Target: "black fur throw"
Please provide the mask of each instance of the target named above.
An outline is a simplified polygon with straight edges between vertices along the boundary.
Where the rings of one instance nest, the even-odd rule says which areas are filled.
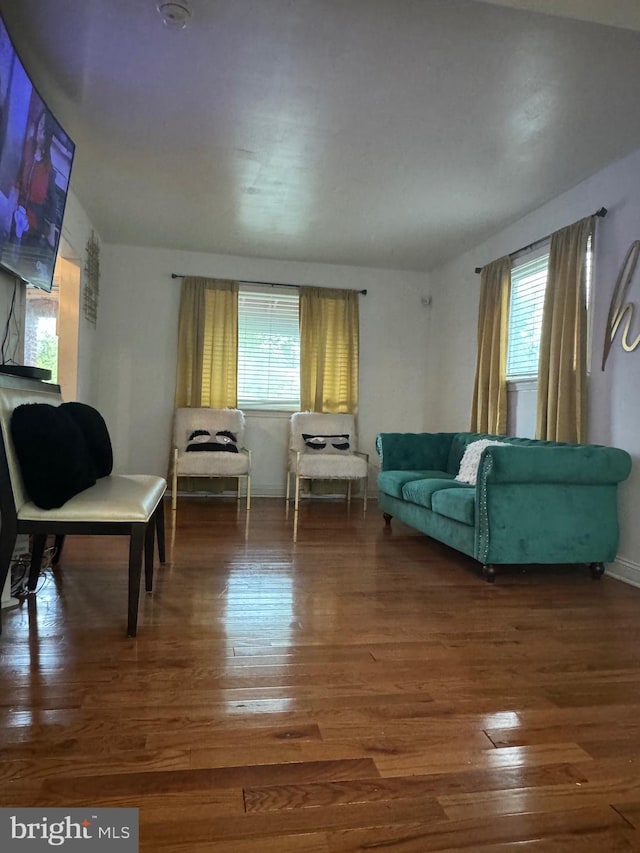
[[[73,496],[95,484],[96,480],[92,461],[82,430],[70,413],[61,406],[38,403],[19,405],[12,414],[10,428],[14,446],[28,496],[36,505],[44,509],[53,509],[61,506]]]
[[[61,404],[60,408],[69,413],[82,431],[94,468],[95,478],[101,478],[111,474],[113,467],[113,455],[112,446],[107,426],[103,417],[94,407],[78,402],[69,402]]]
[[[227,452],[238,453],[237,438],[231,431],[225,430],[218,431],[213,437],[209,431],[200,429],[192,432],[189,437],[186,452]]]

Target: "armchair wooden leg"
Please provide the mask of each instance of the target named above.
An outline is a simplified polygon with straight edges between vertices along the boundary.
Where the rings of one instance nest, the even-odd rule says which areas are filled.
[[[285,500],[287,504],[289,503],[290,499],[290,490],[291,472],[287,470],[286,477],[286,496]]]
[[[248,512],[251,506],[251,476],[250,473],[247,477],[246,486],[246,501],[247,503],[246,507]]]
[[[363,481],[363,487],[364,491],[363,496],[363,511],[365,514],[367,510],[368,488],[368,477],[365,477]]]
[[[351,503],[352,487],[352,481],[348,479],[347,484],[347,503],[349,504]]]
[[[134,523],[131,527],[129,553],[128,609],[127,637],[135,637],[137,632],[138,609],[142,566],[142,559],[147,525],[143,523]]]
[[[300,477],[296,472],[295,477],[295,486],[294,509],[293,539],[294,544],[297,542],[298,523],[299,517],[299,504],[300,482]]]
[[[176,471],[177,466],[174,462],[174,466],[172,476],[172,495],[171,502],[172,510],[176,510],[177,506],[177,469]]]
[[[299,474],[296,474],[295,487],[294,510],[296,514],[298,512],[299,504],[300,480]]]

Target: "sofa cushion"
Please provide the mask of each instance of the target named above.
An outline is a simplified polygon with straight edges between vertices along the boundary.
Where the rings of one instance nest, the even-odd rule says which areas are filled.
[[[378,486],[380,491],[394,497],[401,499],[403,498],[403,489],[406,484],[415,481],[422,481],[426,479],[453,480],[453,475],[443,471],[433,470],[388,470],[379,472],[378,479]]]
[[[439,514],[473,527],[475,515],[475,488],[460,484],[462,488],[444,488],[434,493],[432,497],[432,510]]]
[[[432,505],[433,495],[437,492],[443,489],[452,490],[470,488],[464,484],[456,482],[449,474],[449,477],[435,477],[409,482],[402,488],[402,498],[407,501],[432,510]]]

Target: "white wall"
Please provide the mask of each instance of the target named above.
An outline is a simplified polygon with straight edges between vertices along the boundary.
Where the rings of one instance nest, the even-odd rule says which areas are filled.
[[[103,246],[100,303],[98,311],[98,406],[112,434],[116,469],[167,475],[174,395],[180,280],[171,278],[172,272],[213,277],[270,281],[368,290],[367,296],[360,296],[360,445],[376,463],[374,440],[378,431],[423,430],[428,312],[420,303],[428,288],[424,274],[266,260],[115,245]],[[284,495],[287,417],[275,414],[268,416],[251,415],[248,419],[246,442],[254,452],[253,492],[257,495]]]
[[[432,274],[433,304],[428,348],[430,359],[451,367],[449,372],[443,369],[430,375],[430,394],[439,403],[429,411],[428,429],[467,429],[469,424],[475,362],[479,281],[474,269],[539,239],[605,206],[609,211],[607,217],[596,222],[592,370],[590,380],[590,441],[622,447],[630,452],[634,460],[632,476],[620,489],[621,536],[618,557],[610,572],[640,585],[640,529],[636,509],[640,504],[640,478],[638,462],[640,455],[640,347],[633,353],[624,352],[618,336],[609,356],[605,373],[600,368],[608,307],[619,268],[632,241],[640,238],[640,150],[623,160],[613,164],[582,183]],[[636,304],[636,321],[631,339],[640,332],[637,313],[640,309],[640,274],[639,270],[627,297]]]

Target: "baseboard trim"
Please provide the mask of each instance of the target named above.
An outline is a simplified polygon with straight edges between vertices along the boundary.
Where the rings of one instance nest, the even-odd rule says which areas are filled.
[[[636,587],[640,588],[640,565],[632,561],[617,557],[614,563],[606,566],[606,575]]]
[[[261,497],[278,498],[284,501],[286,495],[285,490],[282,485],[278,484],[272,485],[258,485],[252,483],[252,487],[251,491],[252,497]],[[214,493],[203,490],[194,490],[190,491],[178,489],[178,497],[214,497],[218,496],[229,497],[234,497],[236,494],[235,490]],[[377,496],[377,491],[368,491],[368,501],[376,500]],[[354,494],[354,501],[361,500],[361,495]],[[292,482],[291,493],[291,498],[293,499],[294,484]],[[243,485],[241,494],[244,501],[245,494]],[[333,498],[335,496],[329,495],[325,497]],[[323,497],[319,495],[315,496],[314,494],[314,498]],[[301,490],[301,497],[303,493]]]

